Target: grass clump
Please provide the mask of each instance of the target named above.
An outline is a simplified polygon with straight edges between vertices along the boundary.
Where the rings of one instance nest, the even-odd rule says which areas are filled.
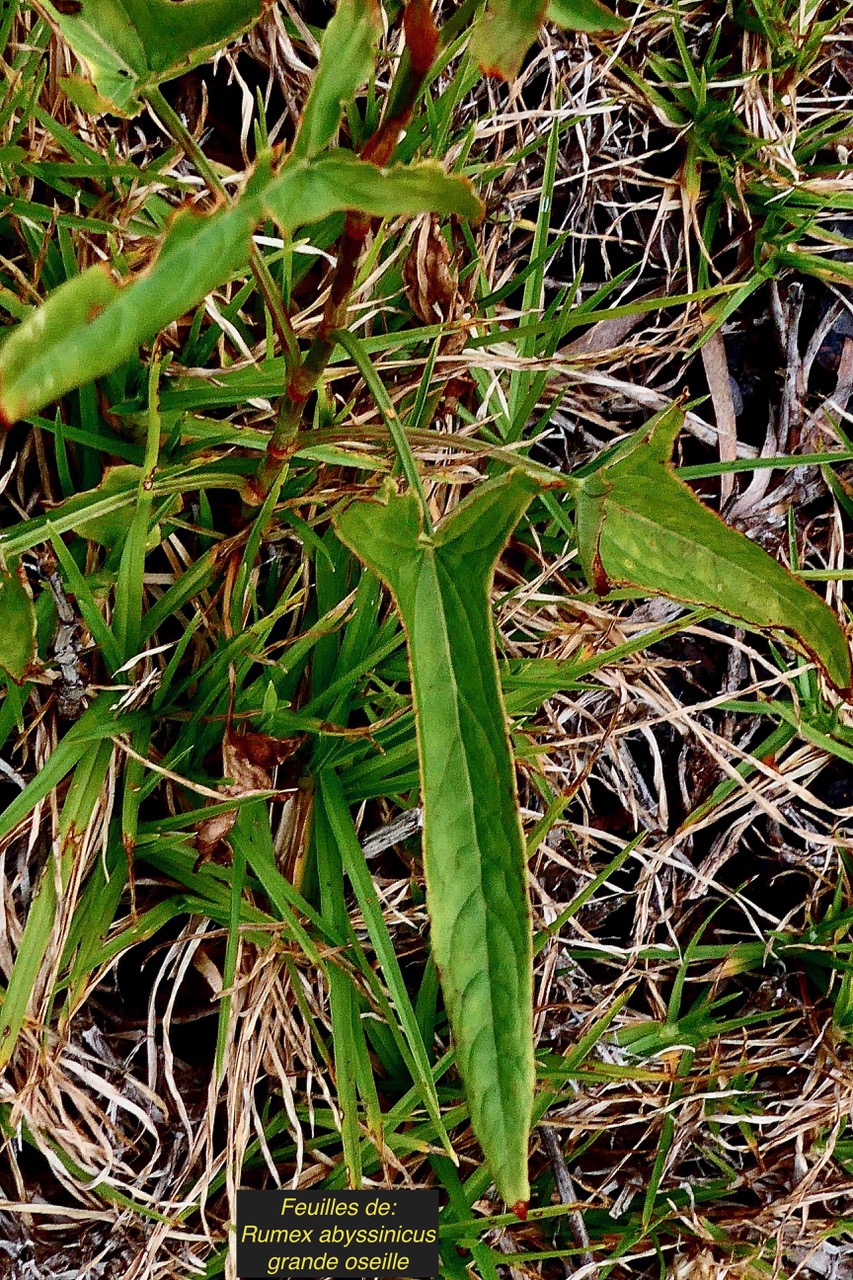
[[[131,97],[81,46],[79,14],[9,2],[2,9],[0,301],[10,328],[0,349],[4,449],[1,619],[13,643],[2,659],[2,1114],[6,1157],[0,1188],[10,1274],[172,1276],[227,1273],[236,1187],[437,1186],[442,1192],[442,1270],[448,1276],[844,1274],[851,1203],[849,655],[845,639],[853,348],[847,318],[847,14],[774,5],[726,14],[701,5],[627,10],[592,36],[543,27],[517,69],[499,40],[513,8],[339,5],[335,17],[278,4],[213,35],[190,70],[139,64]],[[460,1014],[437,938],[442,928],[483,980],[510,992],[521,1067],[474,1052],[484,1013]],[[520,871],[506,899],[484,897],[481,946],[442,866],[454,842],[491,877]],[[401,577],[406,556],[433,564],[435,595],[424,625]],[[497,1147],[476,1093],[485,1079],[519,1108]],[[685,405],[675,462],[645,452]],[[706,557],[721,523],[729,523],[720,593]],[[466,44],[475,19],[480,57],[515,80],[484,79]],[[501,952],[492,919],[522,924],[512,956]],[[664,515],[676,486],[687,513],[673,542]],[[517,485],[525,492],[495,547],[501,506]],[[748,612],[774,582],[774,613]],[[519,1096],[528,1043],[535,1086]],[[380,547],[378,512],[399,513]]]

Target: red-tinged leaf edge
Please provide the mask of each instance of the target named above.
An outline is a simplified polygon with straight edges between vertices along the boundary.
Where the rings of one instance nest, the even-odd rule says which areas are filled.
[[[657,462],[663,467],[671,481],[675,481],[703,511],[705,518],[710,517],[731,534],[732,530],[718,512],[707,506],[678,476],[671,459],[672,449],[683,419],[683,412],[679,405],[674,405],[663,415],[658,415],[646,425],[643,443],[650,446]],[[731,608],[720,607],[719,612],[748,628],[774,636],[789,638],[793,650],[803,653],[812,661],[831,687],[847,702],[853,702],[853,660],[851,662],[849,640],[847,647],[846,680],[842,682],[836,679],[828,667],[826,660],[802,633],[780,621],[769,624],[760,624]],[[600,528],[591,558],[590,584],[598,596],[604,596],[614,589],[633,589],[639,584],[606,568],[600,555]],[[682,603],[707,604],[708,600],[677,595],[663,586],[654,588],[654,594]],[[667,430],[660,431],[661,419],[670,413],[674,415]],[[618,454],[601,468],[602,474],[618,462]],[[630,439],[622,447],[631,446]],[[776,562],[768,555],[768,561]]]

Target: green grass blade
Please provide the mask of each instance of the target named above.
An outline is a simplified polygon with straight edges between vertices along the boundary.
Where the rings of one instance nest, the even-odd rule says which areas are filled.
[[[356,1037],[364,1034],[359,1018],[358,999],[351,978],[335,963],[328,965],[328,980],[336,1086],[341,1114],[341,1133],[344,1160],[350,1187],[359,1188],[362,1180],[361,1134],[358,1116],[357,1085],[359,1057]],[[314,836],[323,912],[336,932],[345,932],[347,923],[342,884],[343,869],[340,852],[325,817],[325,811],[321,808],[315,816]]]
[[[440,1141],[451,1158],[456,1158],[440,1117],[440,1108],[427,1052],[382,913],[374,885],[356,834],[342,786],[336,774],[326,770],[317,781],[317,804],[323,806],[327,823],[337,842],[346,873],[353,887],[401,1025],[410,1056],[409,1066],[425,1107],[436,1126]]]
[[[381,14],[376,0],[338,0],[337,8],[323,36],[319,65],[291,154],[291,158],[308,159],[335,141],[343,108],[355,99],[357,90],[369,77],[373,69],[376,44],[381,33]]]
[[[29,911],[0,1013],[0,1069],[6,1066],[12,1056],[32,998],[35,984],[53,934],[57,908],[57,888],[64,890],[71,874],[78,840],[76,833],[85,830],[103,788],[109,768],[113,749],[111,742],[93,742],[79,758],[64,806],[58,834],[58,870],[50,856],[41,877]]]

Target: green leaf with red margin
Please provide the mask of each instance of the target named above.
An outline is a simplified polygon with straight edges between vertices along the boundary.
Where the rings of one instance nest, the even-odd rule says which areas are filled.
[[[580,559],[590,584],[602,595],[613,588],[635,589],[691,604],[708,606],[746,626],[770,632],[789,641],[816,662],[836,689],[847,692],[853,683],[849,645],[844,630],[826,602],[755,543],[723,522],[678,478],[671,462],[672,447],[683,421],[683,411],[675,405],[656,417],[617,449],[601,468],[577,482],[576,521]]]
[[[519,72],[524,56],[537,37],[547,13],[547,0],[491,0],[471,39],[469,51],[486,75],[511,81]]]

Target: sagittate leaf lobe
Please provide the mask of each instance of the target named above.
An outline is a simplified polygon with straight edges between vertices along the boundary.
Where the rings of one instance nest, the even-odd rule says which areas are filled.
[[[681,602],[708,606],[747,626],[785,636],[817,663],[835,689],[847,694],[853,681],[849,646],[844,631],[832,610],[815,592],[751,540],[727,525],[718,514],[707,508],[677,476],[669,458],[684,414],[677,406],[658,416],[616,450],[600,469],[580,481],[576,510],[579,555],[588,579],[598,591],[603,584],[662,595]]]

